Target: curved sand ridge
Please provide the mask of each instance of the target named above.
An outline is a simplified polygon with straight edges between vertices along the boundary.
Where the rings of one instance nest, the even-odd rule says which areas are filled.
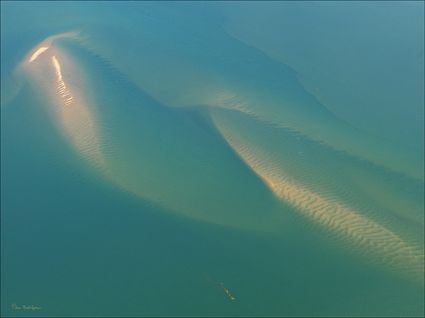
[[[233,154],[222,140],[201,129],[193,121],[145,98],[143,103],[139,100],[135,100],[138,106],[132,112],[129,119],[121,114],[125,112],[120,105],[120,100],[105,101],[102,114],[94,115],[92,106],[84,95],[85,88],[82,70],[54,41],[45,40],[32,50],[21,66],[29,76],[30,81],[43,98],[47,98],[48,109],[53,115],[54,121],[77,152],[87,159],[107,180],[123,190],[145,200],[154,203],[180,215],[219,225],[261,231],[269,231],[269,227],[275,227],[275,223],[269,219],[274,217],[268,214],[255,214],[261,209],[253,207],[257,204],[272,214],[275,203],[264,200],[259,202],[243,200],[232,201],[234,196],[241,197],[242,192],[237,185],[243,180],[251,180],[255,184],[242,187],[252,191],[263,190],[267,199],[274,199],[264,186]],[[232,160],[231,165],[241,168],[236,176],[230,176],[235,171],[227,170],[226,184],[236,184],[232,191],[223,191],[221,175],[223,168],[215,164],[211,157],[217,154],[212,151],[199,151],[207,143],[219,152],[223,162]],[[172,150],[168,147],[157,147],[156,137],[159,130],[170,140],[180,143],[179,150]],[[109,83],[99,83],[100,90],[117,89]],[[180,172],[193,170],[207,174],[209,178],[204,179],[200,173],[187,175]],[[132,137],[140,133],[141,138],[132,141],[131,146],[127,143],[130,131]],[[180,160],[162,161],[165,157],[176,157]],[[152,118],[156,124],[147,123],[146,118]],[[161,129],[162,125],[169,125],[170,129]],[[92,80],[90,72],[86,70],[88,79]],[[139,157],[140,152],[144,153],[144,158]],[[192,157],[198,157],[197,161],[192,161]],[[250,210],[251,215],[242,214]],[[100,125],[95,125],[97,117]],[[182,140],[175,136],[176,131]],[[192,133],[199,137],[192,138]],[[118,127],[119,131],[110,127]],[[150,105],[158,106],[151,109]],[[125,101],[130,104],[134,101]]]
[[[104,168],[105,164],[101,151],[96,130],[94,117],[88,104],[87,98],[83,95],[83,91],[80,87],[84,85],[84,79],[78,65],[64,52],[59,47],[55,46],[54,41],[62,38],[78,38],[76,33],[71,32],[52,36],[48,38],[35,47],[21,65],[21,69],[25,71],[31,78],[36,90],[48,98],[49,111],[56,117],[58,125],[65,136],[76,149],[92,164],[100,168]]]
[[[288,203],[301,212],[304,216],[332,232],[342,239],[346,240],[362,254],[372,261],[383,265],[391,270],[402,271],[412,277],[422,279],[424,266],[424,255],[421,249],[411,245],[394,232],[366,217],[342,203],[334,199],[324,197],[302,185],[286,175],[279,165],[247,140],[239,136],[222,125],[218,119],[212,116],[215,125],[229,144],[246,164],[255,172],[278,198]]]
[[[400,235],[415,246],[423,246],[423,202],[420,182],[358,158],[344,152],[336,150],[326,144],[311,139],[295,130],[284,128],[269,122],[265,122],[260,118],[246,111],[243,104],[236,101],[233,109],[226,107],[209,107],[209,111],[215,116],[219,115],[221,125],[231,129],[233,133],[243,136],[259,149],[261,153],[267,154],[267,158],[279,164],[284,170],[287,177],[297,180],[298,184],[308,185],[308,190],[320,193],[320,196],[330,201],[343,202],[353,210],[359,211],[370,219]]]
[[[295,207],[306,216],[322,226],[331,230],[340,237],[345,238],[375,259],[392,268],[397,267],[416,276],[423,273],[423,253],[418,249],[410,245],[396,234],[379,224],[363,216],[340,202],[321,196],[287,177],[277,164],[244,140],[227,131],[218,121],[214,120],[216,126],[230,145],[247,164],[264,182],[276,196]],[[31,77],[37,89],[48,97],[51,112],[56,116],[59,126],[74,147],[85,157],[99,168],[106,169],[104,159],[99,145],[94,118],[86,99],[82,93],[81,85],[83,78],[77,65],[58,47],[54,45],[54,40],[63,37],[76,36],[69,33],[48,38],[35,48],[23,63],[22,67]],[[244,105],[239,105],[239,110],[249,114]],[[223,96],[224,100],[228,98],[232,96]],[[120,180],[114,180],[118,185]]]
[[[394,152],[395,146],[387,141],[370,136],[354,128],[337,118],[327,113],[308,113],[312,110],[306,111],[298,110],[296,101],[291,101],[295,104],[290,107],[288,102],[284,100],[277,102],[272,99],[268,102],[273,106],[269,111],[258,106],[263,104],[258,98],[247,98],[237,92],[237,90],[226,89],[206,97],[205,104],[209,106],[239,111],[269,125],[295,131],[304,136],[321,144],[324,144],[338,151],[342,151],[351,156],[368,161],[376,165],[384,167],[390,171],[401,173],[418,180],[423,180],[423,165],[420,159],[405,154],[407,148]]]

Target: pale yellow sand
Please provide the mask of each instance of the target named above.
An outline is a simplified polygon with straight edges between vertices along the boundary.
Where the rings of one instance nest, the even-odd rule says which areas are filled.
[[[334,233],[342,239],[347,240],[350,245],[372,261],[383,265],[392,270],[401,271],[416,279],[422,279],[424,266],[424,256],[421,248],[413,246],[404,240],[398,235],[339,201],[326,198],[312,191],[288,177],[278,163],[271,160],[254,145],[250,144],[249,140],[242,138],[220,123],[220,119],[215,119],[216,126],[230,145],[247,165],[257,174],[277,197],[293,206],[305,216],[315,222]]]
[[[84,79],[83,72],[79,67],[65,52],[55,45],[55,40],[66,37],[75,37],[76,33],[70,32],[52,36],[46,39],[34,48],[26,59],[21,63],[21,68],[31,78],[31,83],[39,93],[42,98],[46,99],[49,113],[55,117],[57,125],[64,135],[75,148],[79,152],[92,164],[104,169],[105,165],[101,150],[98,134],[95,123],[95,117],[86,97],[83,90],[79,87],[84,87]]]

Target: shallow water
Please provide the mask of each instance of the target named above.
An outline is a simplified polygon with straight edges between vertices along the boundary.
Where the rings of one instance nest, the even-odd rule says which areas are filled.
[[[424,123],[411,124],[402,115],[394,128],[415,139],[410,146],[389,134],[387,139],[364,126],[377,124],[372,117],[360,125],[361,110],[339,110],[334,101],[343,98],[340,91],[333,97],[328,89],[332,81],[323,84],[327,98],[312,93],[303,79],[308,77],[310,57],[294,59],[267,55],[272,43],[280,50],[286,44],[275,39],[285,29],[277,24],[275,31],[263,27],[271,42],[254,42],[247,28],[237,28],[239,21],[250,18],[255,26],[276,4],[261,4],[258,15],[233,3],[93,3],[2,3],[1,205],[2,213],[2,280],[1,313],[10,316],[418,316],[423,313],[423,211],[423,165],[418,132]],[[294,7],[285,3],[303,19],[311,15],[318,19],[331,15],[337,27],[339,10],[312,11],[309,6]],[[417,110],[421,92],[416,90],[408,107]],[[292,37],[296,34],[312,42],[303,29],[291,29]],[[389,126],[395,119],[384,112],[379,120]],[[73,31],[51,41],[48,37]],[[373,10],[387,10],[388,4]],[[351,100],[344,107],[355,107]]]

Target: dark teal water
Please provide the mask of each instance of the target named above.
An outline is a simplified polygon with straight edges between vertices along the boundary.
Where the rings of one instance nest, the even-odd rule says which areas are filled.
[[[275,3],[258,4],[258,14],[234,3],[148,3],[136,2],[2,3],[1,205],[2,249],[1,315],[8,316],[419,316],[423,315],[423,164],[421,145],[423,122],[412,122],[409,114],[396,119],[382,110],[379,120],[392,134],[377,134],[372,126],[380,124],[366,110],[354,109],[356,104],[335,87],[335,95],[330,94],[331,81],[322,84],[327,95],[317,96],[302,79],[317,76],[308,66],[312,55],[285,60],[285,55],[270,57],[269,47],[284,49],[287,42],[279,40],[279,33],[291,38],[298,34],[301,43],[314,43],[302,27],[288,31],[276,21],[295,11],[302,22],[311,16],[319,20],[331,16],[337,29],[342,11],[330,8],[316,11],[309,5],[293,7],[289,2],[276,10]],[[69,31],[80,31],[79,36],[54,40],[47,51],[30,64],[26,55],[46,37]],[[60,63],[63,80],[76,100],[67,110],[57,97],[57,72],[51,62],[53,54]],[[259,28],[268,41],[250,43],[253,27],[268,16],[274,29]],[[405,108],[421,113],[421,90],[417,89]],[[400,4],[394,3],[406,19],[424,19]],[[319,64],[330,51],[317,49],[315,62]],[[372,7],[383,16],[391,4]],[[360,37],[367,31],[361,28],[349,36]],[[358,17],[367,12],[367,2],[356,13]],[[340,107],[335,101],[345,97],[348,102]],[[338,70],[348,78],[353,70]],[[381,82],[376,94],[386,94]],[[393,103],[394,112],[403,112],[401,107]],[[412,75],[409,80],[417,85],[418,78]],[[376,104],[375,113],[387,105]],[[397,65],[404,65],[401,51]],[[410,136],[412,144],[399,141]],[[397,139],[395,131],[403,131],[403,136]],[[363,112],[367,120],[358,124]],[[399,27],[401,33],[413,30]]]

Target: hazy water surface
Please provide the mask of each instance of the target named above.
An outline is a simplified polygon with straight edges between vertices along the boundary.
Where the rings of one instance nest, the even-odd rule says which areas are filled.
[[[2,2],[1,139],[2,291],[0,313],[11,316],[422,316],[424,307],[423,99],[423,29],[423,4],[383,3],[283,3],[103,2]],[[397,38],[403,38],[406,45],[391,52]],[[398,24],[389,25],[387,16],[393,14]],[[387,49],[391,57],[376,58]],[[343,36],[337,30],[343,27],[350,31]],[[371,27],[379,42],[372,42]],[[390,80],[385,69],[393,67]]]

